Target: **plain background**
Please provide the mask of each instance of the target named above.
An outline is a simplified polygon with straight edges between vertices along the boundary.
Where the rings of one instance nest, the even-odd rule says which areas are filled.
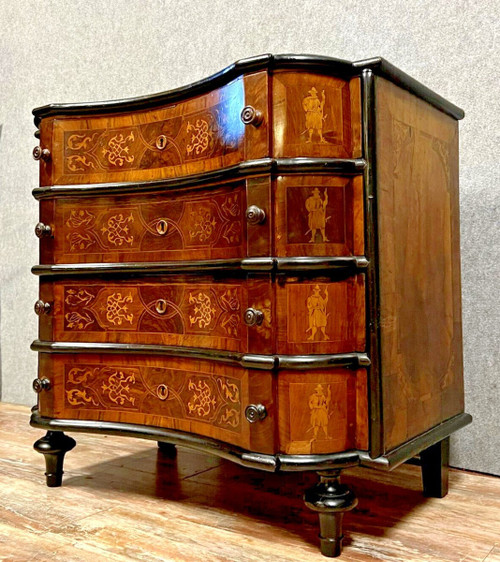
[[[267,1],[201,1],[181,2],[156,0],[69,1],[61,0],[27,1],[0,0],[0,264],[0,360],[1,400],[31,405],[36,401],[30,385],[36,374],[36,354],[28,349],[36,335],[37,319],[32,310],[37,296],[37,280],[29,271],[37,261],[38,242],[33,233],[39,211],[30,191],[37,185],[38,167],[30,155],[35,142],[31,108],[53,102],[79,102],[136,96],[174,88],[208,76],[238,59],[269,52],[318,54],[351,60],[382,56],[466,111],[466,119],[460,123],[462,281],[466,391],[466,410],[474,416],[474,423],[456,434],[452,442],[452,465],[500,474],[499,300],[500,256],[499,231],[499,66],[499,35],[500,5],[498,1],[412,0]]]

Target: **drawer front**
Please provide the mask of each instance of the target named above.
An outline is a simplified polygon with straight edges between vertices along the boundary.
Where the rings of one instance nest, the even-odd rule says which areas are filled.
[[[276,181],[276,204],[275,213],[276,235],[275,247],[277,256],[341,256],[364,255],[363,180],[361,176],[351,178],[335,176],[279,176]]]
[[[309,279],[296,277],[278,280],[276,291],[278,353],[306,355],[313,354],[327,354],[365,351],[366,342],[365,323],[365,276],[361,274],[343,280],[335,281],[324,278]]]
[[[39,354],[39,377],[50,380],[50,389],[42,391],[39,397],[40,415],[53,418],[114,421],[175,429],[213,438],[251,450],[270,453],[274,452],[274,411],[271,373],[251,370],[204,361],[173,358],[148,358],[141,356],[72,355],[64,354],[55,356]],[[266,418],[249,424],[244,412],[250,404],[265,406]]]
[[[80,184],[125,181],[142,181],[194,174],[233,165],[248,159],[260,158],[268,155],[267,76],[265,71],[241,77],[222,87],[207,94],[178,103],[152,110],[102,116],[74,118],[50,118],[42,120],[40,132],[41,146],[50,150],[51,159],[41,163],[41,185],[53,185]],[[244,107],[250,105],[262,113],[262,122],[257,126],[243,123],[240,115]]]
[[[353,371],[346,369],[329,369],[327,370],[309,370],[305,376],[302,372],[282,371],[278,375],[279,431],[280,451],[289,454],[314,454],[339,452],[353,449],[368,450],[368,420],[367,375],[364,369]]]
[[[247,224],[246,215],[247,207],[254,205],[269,213],[270,180],[266,178],[256,178],[209,188],[178,191],[156,194],[94,198],[59,198],[41,201],[40,220],[51,228],[52,237],[43,237],[40,243],[41,263],[144,262],[243,258],[270,254],[270,220],[263,224]]]
[[[245,324],[245,312],[247,308],[262,301],[270,303],[272,285],[268,278],[258,279],[218,281],[213,278],[176,278],[149,281],[110,281],[106,283],[101,280],[61,281],[41,283],[40,298],[45,302],[51,303],[51,311],[40,318],[40,338],[47,340],[73,342],[102,342],[180,346],[255,353],[272,353],[272,326],[268,329],[254,329]]]
[[[348,158],[361,156],[361,118],[360,79],[356,78],[349,80],[305,72],[275,72],[272,79],[273,103],[274,157],[297,157]]]

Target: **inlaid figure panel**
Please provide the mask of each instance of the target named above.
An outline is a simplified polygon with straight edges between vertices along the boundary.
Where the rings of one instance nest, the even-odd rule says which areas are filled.
[[[40,374],[49,378],[51,382],[51,389],[42,395],[40,403],[41,414],[71,419],[87,419],[115,421],[125,421],[174,428],[212,437],[248,448],[255,434],[254,444],[263,449],[272,450],[273,405],[270,373],[252,372],[239,368],[203,361],[174,358],[149,358],[142,356],[130,356],[64,355],[40,357]],[[260,392],[259,402],[265,405],[267,414],[265,419],[256,424],[250,424],[245,417],[245,409],[254,398],[253,391]],[[255,389],[249,387],[251,382]]]
[[[96,198],[65,198],[42,202],[42,215],[53,230],[53,238],[42,240],[42,260],[54,263],[68,263],[110,261],[168,261],[193,259],[205,259],[242,258],[247,256],[245,211],[246,207],[246,181],[226,186],[180,193]]]
[[[352,178],[305,175],[303,176],[279,176],[276,181],[276,201],[275,216],[277,232],[276,237],[276,251],[278,256],[339,256],[364,255],[363,229],[363,181],[360,176]]]
[[[340,353],[357,351],[361,352],[365,350],[365,307],[364,276],[359,275],[342,280],[332,281],[324,278],[314,279],[303,279],[291,278],[277,285],[277,315],[280,320],[277,327],[279,352],[285,354],[317,354]]]
[[[140,181],[192,174],[236,164],[246,157],[263,157],[267,155],[267,120],[265,116],[258,127],[246,126],[239,115],[246,105],[256,106],[262,112],[267,113],[267,74],[263,72],[241,77],[214,91],[173,105],[150,110],[80,119],[71,117],[51,118],[41,121],[41,144],[50,150],[51,156],[50,160],[42,164],[43,172],[41,176],[42,185],[95,183],[121,181]]]
[[[345,80],[340,78],[303,72],[291,72],[281,71],[273,74],[273,95],[274,143],[276,157],[288,157],[303,156],[348,158],[361,156],[361,120],[360,87],[359,79]]]
[[[278,384],[280,443],[280,451],[290,454],[304,454],[329,453],[353,449],[367,449],[368,420],[367,415],[367,378],[365,369],[354,371],[346,369],[334,369],[322,371],[310,370],[305,377],[298,373],[284,371],[279,373]]]
[[[264,322],[252,329],[245,324],[244,317],[247,307],[257,303],[271,301],[271,283],[265,280],[233,281],[219,282],[206,277],[205,282],[195,281],[191,278],[178,278],[161,281],[80,281],[59,281],[43,284],[44,297],[52,300],[53,312],[41,318],[41,336],[47,340],[131,343],[140,344],[181,345],[246,352],[250,351],[257,352],[257,345],[263,353],[272,352],[272,325],[269,316]]]

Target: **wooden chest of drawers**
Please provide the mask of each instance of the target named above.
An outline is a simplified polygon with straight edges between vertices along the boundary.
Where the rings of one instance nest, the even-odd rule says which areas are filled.
[[[449,435],[472,420],[463,410],[458,203],[458,126],[462,111],[380,58],[352,63],[324,57],[267,55],[241,61],[209,78],[177,90],[130,100],[71,105],[49,105],[34,110],[40,143],[33,155],[40,163],[40,186],[33,191],[40,204],[40,221],[35,230],[40,240],[40,264],[32,269],[40,278],[40,293],[34,309],[40,317],[39,336],[31,348],[39,352],[39,374],[33,385],[40,396],[30,422],[48,433],[34,445],[46,457],[48,486],[60,486],[64,454],[76,444],[64,431],[115,433],[157,440],[163,450],[179,445],[205,450],[247,466],[273,471],[318,470],[320,482],[304,495],[307,506],[319,512],[321,551],[329,557],[341,554],[343,513],[356,506],[355,494],[339,482],[340,469],[358,464],[389,469],[420,453],[426,495],[443,496],[447,489],[446,466]]]

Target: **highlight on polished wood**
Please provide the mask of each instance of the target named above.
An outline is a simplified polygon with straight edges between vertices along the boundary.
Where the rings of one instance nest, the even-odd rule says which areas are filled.
[[[41,431],[26,426],[29,415],[29,408],[2,403],[0,407],[0,433],[4,447],[0,460],[0,558],[7,560],[52,560],[58,562],[87,562],[99,560],[215,561],[313,562],[321,558],[317,551],[317,516],[302,503],[301,493],[314,484],[315,475],[307,472],[279,475],[240,467],[231,462],[180,447],[165,453],[158,449],[155,442],[120,437],[79,434],[77,446],[67,454],[63,487],[45,489],[41,457],[30,447]],[[450,493],[443,499],[422,497],[419,466],[405,465],[390,473],[355,468],[344,471],[343,479],[358,495],[358,505],[344,516],[344,561],[373,562],[381,559],[436,562],[497,562],[499,558],[500,478],[450,469]]]

